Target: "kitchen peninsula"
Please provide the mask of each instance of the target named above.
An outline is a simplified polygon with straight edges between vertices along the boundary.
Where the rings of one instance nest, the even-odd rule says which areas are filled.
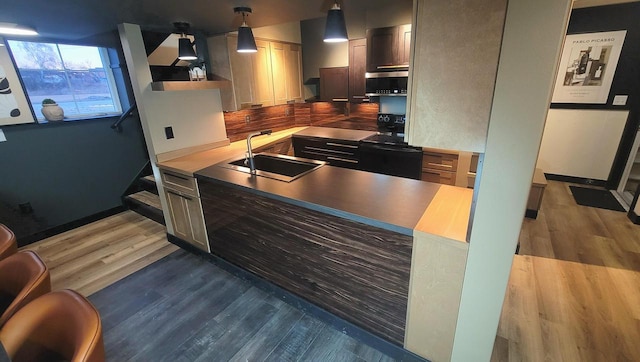
[[[387,340],[413,351],[420,350],[409,345],[421,332],[451,334],[455,326],[455,314],[447,311],[455,309],[458,302],[462,274],[441,272],[458,269],[464,260],[468,246],[466,239],[472,194],[472,190],[326,165],[289,183],[244,173],[217,165],[223,161],[243,156],[246,149],[245,141],[159,163],[160,170],[196,178],[208,241],[207,250]],[[300,127],[254,138],[255,148],[259,150],[282,142],[305,128]],[[426,295],[442,302],[441,311],[426,312],[423,305]]]

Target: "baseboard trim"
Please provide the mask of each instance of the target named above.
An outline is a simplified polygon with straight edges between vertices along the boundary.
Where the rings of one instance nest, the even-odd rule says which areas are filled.
[[[215,255],[206,252],[179,238],[167,233],[167,237],[168,241],[188,251],[201,256],[222,269],[238,277],[251,283],[258,288],[276,297],[298,309],[315,317],[343,333],[368,345],[397,360],[404,361],[429,361],[401,347],[355,325],[278,286]]]
[[[55,235],[74,229],[99,220],[116,214],[124,211],[127,209],[122,205],[117,207],[102,211],[98,213],[87,216],[80,219],[44,230],[28,236],[20,237],[17,240],[18,247],[22,247]]]
[[[633,210],[630,210],[628,213],[628,218],[635,224],[636,224],[640,225],[640,215],[636,214]]]
[[[560,175],[556,174],[544,173],[547,180],[561,181],[564,182],[581,184],[606,187],[606,180],[599,180],[579,177]]]

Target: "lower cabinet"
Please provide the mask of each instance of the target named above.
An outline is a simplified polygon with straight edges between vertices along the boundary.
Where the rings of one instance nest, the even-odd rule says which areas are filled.
[[[456,175],[458,164],[458,153],[444,153],[429,151],[423,151],[422,180],[425,181],[450,185],[456,185]]]
[[[197,184],[194,178],[176,174],[163,170],[161,173],[164,187],[164,191],[167,201],[169,215],[173,229],[173,235],[183,240],[188,242],[201,249],[209,252],[209,248],[201,202],[198,192]]]
[[[305,158],[324,161],[333,166],[348,168],[353,169],[358,169],[359,163],[359,146],[358,142],[325,138],[303,137],[293,137],[293,145],[295,156]]]

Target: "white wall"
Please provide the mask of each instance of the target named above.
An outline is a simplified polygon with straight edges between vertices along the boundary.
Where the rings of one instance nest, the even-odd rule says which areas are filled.
[[[262,38],[272,40],[277,40],[281,41],[295,43],[300,45],[302,41],[301,39],[300,22],[290,22],[292,23],[287,23],[257,28],[253,28],[252,30],[254,37],[258,38]]]
[[[523,219],[547,111],[572,0],[509,0],[486,145],[482,172],[478,187],[475,191],[477,196],[457,324],[451,361],[489,361],[491,356],[514,254]]]
[[[607,180],[624,130],[629,111],[586,110],[550,109],[547,118],[540,150],[537,166],[546,173],[599,180]]]
[[[147,144],[150,149],[150,158],[155,161],[155,156],[159,154],[180,149],[222,141],[226,139],[226,132],[222,110],[219,89],[159,92],[150,90],[152,79],[139,25],[129,24],[120,24],[119,30],[137,104]],[[167,140],[163,129],[168,126],[172,127],[175,138]]]

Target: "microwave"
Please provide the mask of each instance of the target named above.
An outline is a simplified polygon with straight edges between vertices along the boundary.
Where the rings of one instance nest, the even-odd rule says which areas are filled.
[[[365,96],[406,96],[408,87],[408,71],[396,71],[392,72],[367,72],[365,75]]]

